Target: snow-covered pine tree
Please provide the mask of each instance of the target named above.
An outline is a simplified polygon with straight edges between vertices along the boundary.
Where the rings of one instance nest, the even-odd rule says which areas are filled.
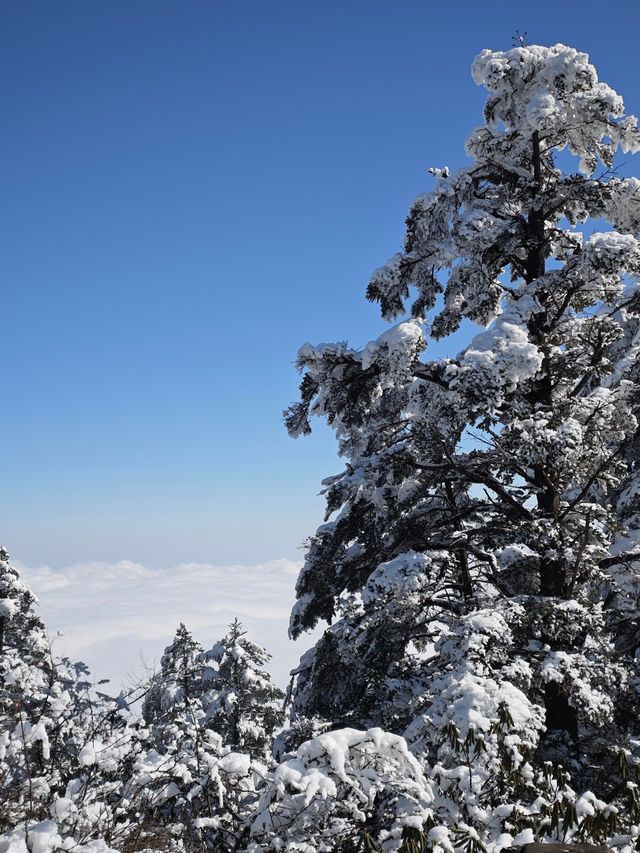
[[[224,740],[228,729],[219,721],[220,692],[211,688],[216,676],[209,662],[211,653],[205,653],[182,622],[162,657],[160,670],[153,678],[143,705],[143,715],[147,730],[141,734],[144,745],[135,757],[125,790],[128,817],[132,825],[126,833],[127,844],[136,848],[169,845],[172,849],[188,851],[212,850],[231,851],[242,848],[241,840],[248,831],[248,816],[257,799],[256,789],[267,773],[264,765],[255,763],[240,743]],[[232,697],[226,697],[230,715],[233,710]],[[243,718],[236,725],[243,732]]]
[[[207,724],[222,736],[223,742],[235,750],[249,753],[255,759],[264,761],[270,757],[274,732],[282,724],[283,716],[281,708],[284,695],[280,689],[273,685],[269,674],[264,668],[271,656],[266,650],[249,640],[241,623],[235,618],[226,635],[201,657],[205,662],[204,681],[209,687],[205,700],[207,712]]]
[[[332,624],[298,668],[293,713],[360,727],[379,725],[406,736],[429,770],[440,794],[437,818],[473,845],[476,830],[495,840],[504,831],[524,838],[570,836],[579,824],[584,837],[599,839],[637,826],[637,611],[630,630],[628,615],[638,604],[636,536],[625,525],[638,526],[637,434],[640,397],[638,316],[640,312],[640,181],[616,176],[614,153],[640,150],[636,118],[624,115],[623,99],[599,79],[586,54],[559,44],[480,53],[472,65],[473,80],[488,90],[483,122],[466,141],[471,164],[456,172],[434,168],[435,189],[418,197],[409,211],[404,250],[373,275],[367,293],[388,321],[402,320],[359,351],[340,343],[300,348],[301,400],[284,413],[291,436],[310,432],[309,414],[323,417],[335,429],[346,470],[325,480],[327,521],[311,539],[290,624],[293,637],[324,619]],[[484,327],[456,357],[429,361],[427,342],[474,328]],[[569,771],[574,786],[593,791],[580,800],[566,782]],[[578,173],[562,172],[571,154],[578,158]]]
[[[126,796],[130,803],[129,812],[137,830],[129,834],[129,842],[135,838],[135,845],[156,846],[159,842],[173,844],[188,850],[199,850],[209,841],[222,845],[218,815],[224,791],[217,762],[223,751],[222,739],[205,725],[206,714],[203,705],[203,666],[201,660],[202,647],[194,638],[185,625],[181,622],[171,644],[165,648],[158,671],[151,681],[142,709],[143,718],[147,726],[143,747],[134,761],[127,787]],[[214,822],[212,827],[201,827],[202,820]]]
[[[164,719],[169,719],[173,722],[177,708],[187,709],[187,713],[191,714],[192,700],[199,702],[203,693],[202,678],[203,666],[201,660],[202,647],[194,638],[184,623],[180,623],[171,644],[165,648],[160,664],[160,670],[153,676],[143,703],[142,714],[146,722],[161,727]]]
[[[51,849],[64,845],[82,850],[81,845],[99,838],[101,846],[113,836],[116,805],[121,787],[119,768],[129,749],[128,730],[118,702],[94,689],[86,665],[53,655],[44,626],[35,610],[37,599],[21,580],[4,549],[0,550],[0,845],[11,844],[12,833],[31,849]]]
[[[0,737],[2,760],[0,779],[3,807],[0,817],[0,829],[5,831],[26,818],[35,819],[45,815],[49,799],[49,781],[45,776],[46,764],[50,757],[49,731],[43,720],[48,697],[55,687],[55,673],[44,625],[35,612],[36,597],[21,581],[17,570],[12,566],[7,551],[0,548],[0,704],[1,724]]]

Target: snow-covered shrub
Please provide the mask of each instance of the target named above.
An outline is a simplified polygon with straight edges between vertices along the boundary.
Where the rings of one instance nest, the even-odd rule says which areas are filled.
[[[333,730],[303,743],[292,757],[280,764],[269,776],[266,787],[261,796],[251,828],[252,844],[247,848],[252,852],[273,850],[304,851],[311,853],[330,850],[367,849],[399,850],[408,834],[419,831],[431,818],[432,791],[418,763],[401,737],[374,728],[367,731],[348,729]]]

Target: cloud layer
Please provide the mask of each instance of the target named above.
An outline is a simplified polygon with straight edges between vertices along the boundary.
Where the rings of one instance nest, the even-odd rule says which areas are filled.
[[[289,671],[315,639],[308,636],[295,644],[287,638],[287,628],[299,563],[282,559],[249,566],[220,566],[205,564],[182,564],[168,569],[153,569],[127,560],[115,563],[93,562],[73,565],[63,569],[24,567],[16,562],[24,580],[40,598],[40,613],[51,635],[62,633],[55,641],[56,652],[87,662],[95,678],[110,678],[116,689],[141,675],[144,661],[152,667],[158,663],[164,647],[170,642],[178,624],[183,621],[206,648],[223,635],[229,623],[236,617],[243,622],[251,639],[266,647],[273,656],[270,668],[275,681],[281,686],[286,686]]]

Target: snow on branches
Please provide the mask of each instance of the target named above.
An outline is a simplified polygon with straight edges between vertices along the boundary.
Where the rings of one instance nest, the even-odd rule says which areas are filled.
[[[420,832],[432,815],[430,805],[434,797],[419,765],[402,738],[375,728],[365,731],[346,728],[328,732],[303,743],[292,757],[280,764],[270,776],[257,808],[251,831],[253,842],[248,851],[288,850],[313,851],[337,849],[356,849],[366,843],[377,845],[373,849],[400,850],[409,830]]]

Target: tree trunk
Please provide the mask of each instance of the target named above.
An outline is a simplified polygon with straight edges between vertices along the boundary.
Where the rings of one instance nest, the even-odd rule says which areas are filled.
[[[532,282],[546,273],[544,210],[536,208],[536,195],[541,188],[541,163],[539,134],[535,132],[532,139],[532,159],[533,175],[536,186],[534,197],[528,216],[528,226],[529,246],[526,264],[527,281]],[[549,732],[563,730],[575,741],[578,735],[576,710],[569,704],[569,694],[559,683],[548,683],[545,688],[546,725]],[[541,515],[552,520],[557,517],[558,495],[549,477],[549,473],[543,464],[534,467],[534,478],[537,488],[537,505]],[[542,596],[561,597],[565,590],[563,560],[545,559],[540,562],[539,591]],[[552,411],[552,380],[548,355],[545,354],[542,366],[542,374],[536,383],[532,398],[541,408]],[[544,340],[543,327],[547,312],[542,312],[533,317],[529,327],[532,337],[542,345]],[[543,308],[546,303],[546,295],[543,290],[537,297]]]

